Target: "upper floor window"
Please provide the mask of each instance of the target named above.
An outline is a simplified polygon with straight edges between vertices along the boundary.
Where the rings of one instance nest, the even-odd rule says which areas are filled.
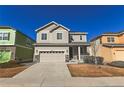
[[[57,39],[62,39],[62,33],[57,33]]]
[[[32,44],[30,39],[28,38],[26,38],[26,46],[31,47]]]
[[[74,41],[73,36],[71,34],[70,39],[72,41]]]
[[[10,33],[0,33],[0,40],[9,40],[10,38]]]
[[[3,40],[9,40],[9,33],[3,33]]]
[[[82,35],[80,35],[80,40],[82,40]]]
[[[111,37],[107,37],[107,42],[115,42],[115,41],[114,37],[110,36]]]
[[[47,40],[47,34],[46,33],[42,33],[41,36],[42,41],[43,40]]]

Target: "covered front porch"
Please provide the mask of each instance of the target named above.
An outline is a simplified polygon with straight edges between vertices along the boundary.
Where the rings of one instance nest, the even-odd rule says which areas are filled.
[[[70,57],[69,55],[70,61],[71,62],[83,62],[83,56],[88,55],[89,55],[87,46],[83,45],[85,46],[70,46],[69,49],[69,53]]]

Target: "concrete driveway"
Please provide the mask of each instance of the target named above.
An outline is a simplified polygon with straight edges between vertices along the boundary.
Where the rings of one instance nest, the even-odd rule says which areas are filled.
[[[96,86],[100,87],[101,86],[107,86],[105,87],[112,86],[124,86],[124,77],[100,77],[96,78],[80,77],[71,77],[70,73],[65,63],[56,63],[58,62],[51,63],[47,63],[43,62],[45,63],[38,63],[33,65],[27,69],[15,76],[16,77],[10,78],[1,78],[0,81],[0,85],[1,87],[5,86],[12,87],[30,87],[83,87],[90,86],[88,87],[94,86],[92,87]]]
[[[61,62],[63,63],[56,63],[58,62],[51,63],[47,63],[43,62],[45,63],[39,63],[35,64],[22,72],[15,76],[16,77],[5,79],[6,80],[2,79],[0,82],[0,86],[64,86],[65,81],[67,78],[71,78],[70,72],[69,71],[65,63]]]

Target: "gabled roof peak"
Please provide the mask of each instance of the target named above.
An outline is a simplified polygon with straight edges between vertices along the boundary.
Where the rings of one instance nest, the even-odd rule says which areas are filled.
[[[66,27],[62,25],[57,23],[58,22],[52,21],[47,24],[35,30],[36,32],[41,30],[53,24],[55,24],[57,26],[53,29],[60,27],[61,27],[68,30],[69,31],[71,30]]]
[[[52,21],[47,24],[52,23],[58,25],[58,23],[54,21]]]

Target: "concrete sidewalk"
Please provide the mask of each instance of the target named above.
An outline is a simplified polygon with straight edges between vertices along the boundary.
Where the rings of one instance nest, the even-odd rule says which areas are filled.
[[[16,77],[10,78],[1,78],[0,81],[0,86],[2,87],[6,86],[7,87],[88,87],[86,86],[93,87],[98,87],[103,86],[107,87],[112,86],[124,86],[124,77],[99,77],[95,78],[81,77],[71,77],[70,73],[65,63],[60,63],[54,62],[56,63],[38,63],[33,65],[27,69],[15,76]]]
[[[90,77],[92,78],[88,77],[72,77],[72,78],[66,81],[65,87],[69,86],[70,87],[124,87],[124,77],[100,77],[94,78]]]

